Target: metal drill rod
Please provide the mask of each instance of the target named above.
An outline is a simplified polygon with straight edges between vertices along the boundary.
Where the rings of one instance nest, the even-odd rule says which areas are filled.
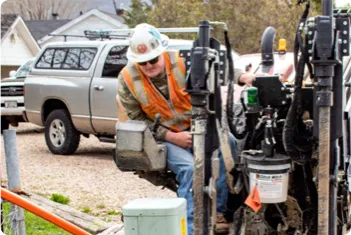
[[[330,216],[336,215],[330,211],[330,161],[331,119],[331,106],[333,106],[333,81],[335,60],[331,59],[334,53],[334,31],[332,13],[333,12],[331,0],[323,0],[323,16],[316,17],[316,26],[315,51],[312,63],[314,63],[319,90],[317,93],[317,99],[316,103],[319,111],[319,128],[319,150],[318,173],[318,234],[323,235],[329,235],[334,233],[330,232]]]
[[[323,235],[329,235],[329,199],[330,177],[329,171],[330,167],[330,162],[329,158],[330,154],[330,107],[320,107],[319,110],[319,154],[318,177],[318,234]]]
[[[192,116],[191,131],[193,135],[194,170],[193,181],[194,211],[194,235],[208,235],[208,231],[207,222],[209,210],[208,206],[209,204],[209,197],[205,193],[205,162],[206,154],[205,150],[207,122],[208,118],[207,101],[208,94],[205,86],[204,88],[206,76],[208,69],[208,60],[206,50],[202,50],[202,48],[209,48],[209,36],[210,26],[208,21],[200,21],[199,32],[199,48],[195,48],[192,59],[191,76],[192,91],[188,91],[191,95],[192,111]]]

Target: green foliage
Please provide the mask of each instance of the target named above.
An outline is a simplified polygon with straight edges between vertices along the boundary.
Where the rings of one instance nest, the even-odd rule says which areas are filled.
[[[147,19],[148,15],[152,8],[151,7],[151,6],[141,0],[132,0],[132,2],[130,6],[130,11],[128,11],[127,10],[126,15],[124,18],[126,24],[131,28],[133,28],[138,24],[147,22]]]
[[[148,18],[148,22],[156,27],[194,27],[198,26],[199,20],[203,19],[207,19],[206,15],[205,6],[201,1],[195,0],[158,0],[154,8],[150,13]],[[172,38],[195,39],[197,35],[176,34],[168,35]]]
[[[121,212],[117,212],[114,210],[110,211],[109,210],[107,214],[110,215],[121,215],[122,213]]]
[[[209,0],[204,3],[204,1],[192,0],[158,0],[155,6],[149,14],[147,22],[158,27],[197,27],[200,20],[221,21],[227,24],[231,41],[232,48],[242,54],[260,52],[260,39],[265,29],[269,26],[273,26],[276,30],[276,41],[275,45],[278,45],[278,40],[282,38],[286,39],[288,50],[292,51],[293,47],[296,29],[306,4],[297,5],[293,0],[290,6],[286,0],[267,1],[265,0],[251,0],[247,1],[237,0]],[[217,38],[224,44],[223,32],[216,29],[212,35]],[[312,2],[309,16],[313,15],[317,15],[316,4]],[[176,37],[188,38],[183,35],[168,35],[173,38]],[[321,0],[315,0],[316,3],[321,2]],[[193,34],[190,38],[194,38]]]
[[[83,213],[90,213],[92,211],[89,207],[85,206],[87,207],[83,207],[82,210]]]
[[[66,235],[71,234],[43,219],[27,211],[24,212],[25,218],[26,234],[29,235]],[[10,210],[10,203],[3,203],[3,211],[4,215],[8,214]],[[11,235],[14,233],[7,233],[5,234]]]
[[[103,204],[98,204],[97,207],[99,209],[104,209],[106,206]]]
[[[60,194],[52,194],[50,200],[51,200],[58,203],[62,204],[66,204],[65,205],[69,203],[70,201],[70,199]]]

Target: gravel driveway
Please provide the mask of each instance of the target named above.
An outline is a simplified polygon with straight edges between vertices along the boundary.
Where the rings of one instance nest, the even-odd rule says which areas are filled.
[[[124,173],[118,169],[112,159],[111,152],[114,146],[113,144],[99,142],[95,136],[90,136],[90,138],[81,137],[80,145],[75,155],[69,156],[52,155],[45,143],[43,129],[30,123],[21,123],[17,129],[17,148],[19,157],[21,172],[21,185],[23,190],[29,193],[36,193],[48,198],[55,193],[62,194],[70,199],[69,205],[79,210],[87,209],[91,210],[90,214],[95,215],[107,221],[120,222],[120,213],[124,205],[129,201],[137,198],[154,197],[176,197],[176,194],[166,189],[162,190],[160,187],[156,187],[147,181],[142,179],[130,172]],[[1,177],[6,179],[6,169],[3,141],[1,137]]]

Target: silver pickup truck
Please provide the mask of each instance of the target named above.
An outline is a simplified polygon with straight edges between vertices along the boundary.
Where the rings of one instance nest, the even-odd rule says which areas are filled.
[[[129,44],[128,40],[101,40],[97,41],[82,41],[58,42],[46,45],[37,56],[25,81],[25,94],[24,98],[26,113],[29,122],[45,127],[45,140],[50,151],[55,154],[73,154],[79,145],[81,135],[88,137],[91,133],[101,140],[115,142],[115,127],[117,120],[117,107],[115,98],[117,93],[117,77],[122,68],[127,64],[126,52]],[[192,47],[193,41],[187,40],[175,40],[171,39],[169,43],[169,49],[188,50]]]
[[[33,59],[31,59],[26,62],[16,71],[10,71],[10,77],[2,80],[0,85],[1,87],[1,134],[5,130],[9,128],[10,125],[16,127],[18,126],[20,122],[26,122],[27,120],[25,114],[24,99],[23,94],[24,96],[24,80],[26,77],[33,62]]]

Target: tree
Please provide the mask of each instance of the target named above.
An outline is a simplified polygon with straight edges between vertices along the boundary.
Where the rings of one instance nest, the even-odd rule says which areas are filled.
[[[57,14],[60,19],[71,19],[79,15],[79,12],[86,10],[87,0],[74,0],[76,1],[68,0],[8,0],[2,4],[2,9],[6,9],[7,12],[2,11],[2,13],[13,13],[20,14],[23,19],[28,20],[47,20],[53,18],[53,14]]]
[[[205,4],[198,0],[158,0],[153,9],[150,13],[148,18],[148,22],[153,25],[157,27],[197,27],[200,19],[206,19]],[[178,34],[171,34],[172,38],[195,39],[195,34],[190,35]]]
[[[138,24],[147,22],[148,13],[151,11],[152,7],[146,3],[141,1],[142,0],[132,0],[132,2],[130,6],[130,10],[128,11],[127,12],[125,18],[124,16],[125,22],[129,27],[133,28]]]
[[[293,0],[292,4],[287,4],[286,0],[267,1],[263,0],[251,0],[247,1],[237,0],[209,0],[205,1],[193,0],[159,0],[149,15],[148,22],[159,27],[194,27],[198,26],[199,20],[221,21],[226,23],[229,29],[229,35],[231,40],[232,48],[242,54],[260,52],[260,39],[266,27],[273,26],[276,30],[276,41],[280,38],[287,39],[288,46],[288,50],[292,51],[297,26],[305,5],[297,5]],[[223,35],[215,31],[214,35],[224,44]],[[315,5],[312,4],[310,16],[316,14]]]

